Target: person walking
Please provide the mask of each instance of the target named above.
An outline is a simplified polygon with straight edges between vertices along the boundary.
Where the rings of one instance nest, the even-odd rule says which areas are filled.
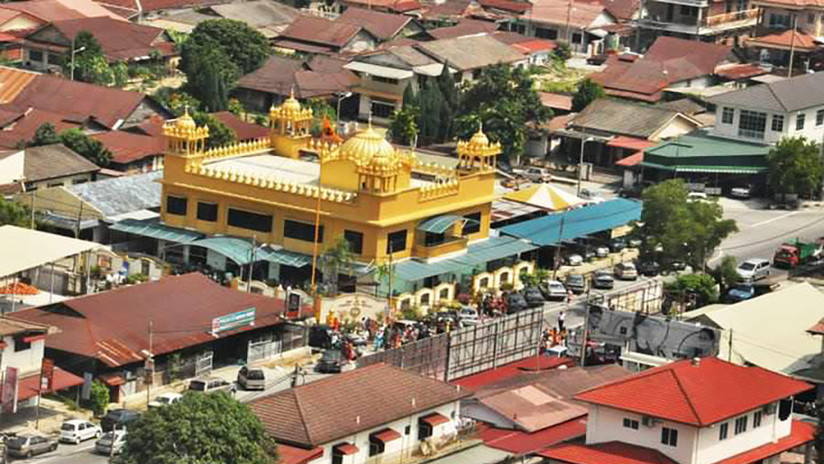
[[[561,310],[558,316],[558,326],[559,332],[563,332],[564,330],[565,316],[565,311]]]

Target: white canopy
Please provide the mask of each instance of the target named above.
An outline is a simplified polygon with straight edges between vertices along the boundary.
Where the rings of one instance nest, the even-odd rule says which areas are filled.
[[[7,225],[0,227],[0,278],[10,276],[20,272],[47,264],[97,248],[106,248],[99,244],[44,232]]]

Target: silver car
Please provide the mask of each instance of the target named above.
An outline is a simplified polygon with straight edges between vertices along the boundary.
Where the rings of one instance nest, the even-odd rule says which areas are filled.
[[[9,455],[16,457],[28,459],[36,455],[54,451],[58,448],[58,441],[52,438],[34,435],[19,435],[9,439],[6,443]]]
[[[763,259],[749,259],[740,264],[737,269],[738,274],[744,281],[754,281],[769,276],[770,272],[770,264],[769,260]]]
[[[95,443],[95,451],[100,454],[108,456],[120,454],[125,446],[127,431],[125,430],[116,430],[111,432],[107,432],[99,439]]]
[[[251,368],[247,366],[243,366],[239,371],[237,377],[237,384],[246,390],[265,390],[265,375],[263,370],[259,368]]]

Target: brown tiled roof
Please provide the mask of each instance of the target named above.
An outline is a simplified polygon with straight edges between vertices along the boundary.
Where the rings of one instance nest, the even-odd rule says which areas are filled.
[[[526,1],[512,0],[479,0],[478,2],[483,8],[487,8],[504,11],[512,13],[524,13],[528,11],[532,8],[532,4]]]
[[[26,148],[24,156],[24,174],[27,182],[31,182],[64,177],[85,173],[94,172],[99,170],[98,166],[62,144],[56,144],[43,146]]]
[[[126,120],[145,99],[143,94],[114,88],[99,86],[47,75],[37,75],[18,95],[8,106],[23,110],[33,108],[63,115],[65,120],[82,124],[90,118],[108,128],[112,128],[120,122]]]
[[[235,132],[238,140],[243,141],[253,139],[257,139],[269,136],[269,129],[260,125],[247,122],[243,120],[234,114],[228,111],[222,111],[220,112],[212,113],[212,115],[226,126]]]
[[[2,126],[3,130],[0,130],[0,147],[11,148],[16,148],[21,141],[27,141],[31,140],[39,127],[46,123],[51,123],[55,128],[58,133],[64,130],[80,127],[80,123],[66,121],[64,115],[47,111],[30,108],[24,110],[20,110],[8,105],[3,105],[0,109],[0,115],[3,115],[3,122]]]
[[[576,2],[574,8],[569,9],[569,3],[565,0],[536,0],[533,4],[531,11],[523,13],[522,17],[531,21],[554,25],[568,25],[575,28],[585,28],[590,26],[605,10],[604,6],[596,3]]]
[[[107,16],[113,18],[119,18],[116,14],[96,3],[90,0],[29,0],[27,1],[11,2],[0,4],[0,10],[14,11],[25,13],[46,23],[62,20],[92,17]]]
[[[604,8],[618,20],[627,21],[631,20],[639,10],[641,4],[640,0],[603,0]]]
[[[417,0],[342,0],[344,4],[356,5],[361,7],[385,9],[397,13],[403,13],[411,11],[419,10],[422,8],[421,3]]]
[[[432,29],[426,32],[436,39],[446,39],[481,34],[490,33],[496,30],[497,25],[493,22],[468,19],[462,19],[458,24],[454,26]]]
[[[376,364],[331,377],[253,401],[248,405],[260,419],[268,433],[277,441],[307,447],[320,445],[415,414],[466,397],[470,394],[446,383],[391,366],[383,364]]]
[[[0,337],[2,337],[29,332],[35,332],[44,333],[49,331],[49,326],[38,324],[8,316],[0,317]]]
[[[297,98],[308,98],[333,95],[338,92],[344,92],[357,84],[358,80],[356,75],[350,71],[342,68],[344,62],[334,58],[317,56],[309,63],[276,55],[269,58],[261,68],[240,78],[238,82],[238,87],[278,95],[288,95],[293,88]]]
[[[472,0],[447,0],[439,4],[426,5],[423,15],[425,18],[436,19],[444,17],[464,17],[470,6]]]
[[[158,355],[216,340],[210,332],[213,318],[229,315],[251,307],[256,309],[255,325],[218,333],[219,338],[245,331],[280,324],[283,308],[283,301],[248,293],[241,292],[219,285],[200,273],[192,273],[187,275],[166,277],[158,281],[120,288],[112,291],[70,299],[60,303],[17,312],[14,317],[28,321],[58,327],[62,332],[47,338],[46,347],[96,359],[108,366],[115,367],[143,361],[144,356],[140,351],[148,349],[148,321],[153,323],[153,354]]]
[[[362,27],[381,40],[387,40],[393,38],[403,30],[414,19],[409,16],[387,13],[359,8],[349,8],[336,20]]]
[[[99,43],[109,61],[116,61],[131,60],[150,56],[155,50],[163,55],[168,56],[175,53],[174,46],[163,38],[163,29],[117,20],[107,17],[96,17],[94,18],[84,18],[55,21],[28,36],[26,40],[33,45],[38,45],[42,42],[35,38],[41,30],[49,28],[57,29],[69,42],[74,39],[78,33],[85,31],[91,33]],[[161,42],[167,46],[160,46]]]
[[[345,22],[339,22],[317,17],[301,16],[282,32],[280,38],[323,45],[339,48],[344,46],[357,34],[362,30],[362,27]]]
[[[112,153],[111,161],[118,164],[126,164],[144,159],[148,157],[163,155],[165,150],[165,139],[162,137],[156,137],[123,131],[111,131],[94,134],[92,137],[104,144]]]
[[[99,3],[137,11],[149,12],[172,9],[178,9],[190,7],[203,7],[227,2],[223,0],[99,0]]]
[[[542,105],[551,108],[569,111],[572,109],[572,96],[546,92],[538,92]]]
[[[786,31],[748,39],[746,41],[747,47],[761,47],[788,50],[792,48],[798,51],[813,51],[822,48],[815,37],[799,31],[786,30]]]

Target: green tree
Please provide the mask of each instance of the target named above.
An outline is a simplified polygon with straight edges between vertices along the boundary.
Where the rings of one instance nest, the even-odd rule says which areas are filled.
[[[665,268],[675,262],[685,262],[695,269],[700,269],[722,240],[738,229],[734,220],[723,219],[723,210],[717,202],[703,201],[687,202],[688,191],[682,179],[671,179],[645,189],[642,195],[644,205],[640,223],[633,229],[633,234],[642,240],[641,255],[656,257]]]
[[[572,55],[571,49],[569,43],[565,41],[558,41],[556,49],[553,52],[554,55],[564,62],[570,59]]]
[[[5,200],[0,197],[0,226],[5,225],[12,225],[26,228],[30,226],[30,209],[26,206],[18,202]]]
[[[109,390],[107,386],[98,380],[92,382],[90,393],[90,397],[87,404],[88,406],[93,412],[95,416],[100,417],[105,414],[110,401]]]
[[[418,124],[421,143],[424,144],[436,143],[439,139],[441,122],[441,110],[443,103],[443,97],[436,83],[430,79],[425,85],[420,97],[420,112]]]
[[[419,106],[418,96],[414,90],[413,86],[409,83],[405,88],[403,94],[403,98],[402,103],[403,107],[410,106]]]
[[[98,165],[103,167],[108,165],[112,155],[110,151],[99,141],[90,137],[77,128],[73,128],[64,131],[59,134],[59,139],[61,143],[90,161]]]
[[[420,111],[417,106],[411,105],[405,105],[402,109],[394,112],[389,129],[389,134],[393,142],[397,144],[411,146],[415,144],[418,136],[418,129],[417,122]]]
[[[606,96],[604,89],[601,85],[594,82],[591,79],[587,78],[579,82],[576,93],[573,95],[572,106],[572,111],[577,112],[581,111],[594,101]]]
[[[207,141],[207,148],[219,147],[237,142],[237,136],[234,130],[228,127],[216,118],[208,113],[198,112],[192,113],[192,118],[198,126],[206,125],[209,129],[209,137]]]
[[[332,296],[337,295],[338,287],[339,275],[344,272],[351,276],[353,267],[355,256],[351,250],[349,242],[341,235],[336,242],[324,252],[324,257],[328,266],[326,274],[331,277],[331,281],[333,285],[333,289]]]
[[[519,68],[514,69],[507,65],[499,64],[484,69],[476,82],[461,94],[459,112],[456,121],[455,134],[462,139],[467,139],[478,130],[479,124],[483,123],[483,129],[492,141],[501,141],[504,160],[520,156],[524,151],[526,139],[526,124],[531,121],[538,122],[546,121],[552,115],[551,111],[542,106],[537,93],[532,87],[532,81],[527,72]]]
[[[162,87],[157,90],[153,96],[157,101],[167,108],[177,117],[183,115],[185,108],[193,111],[200,107],[200,101],[188,93],[179,89],[168,87]]]
[[[439,141],[443,142],[447,141],[451,138],[453,129],[453,117],[457,112],[459,108],[459,93],[454,78],[446,61],[443,66],[442,72],[437,79],[437,84],[442,97],[442,101],[440,119],[440,126]]]
[[[110,66],[97,39],[89,31],[81,31],[75,37],[73,42],[74,56],[74,60],[72,63],[72,49],[68,50],[63,59],[64,63],[68,63],[68,74],[71,74],[72,66],[74,66],[74,76],[75,80],[101,85],[110,85],[114,79],[114,75]]]
[[[244,112],[243,104],[236,98],[232,98],[228,100],[228,105],[227,109],[234,115],[239,116]]]
[[[121,88],[125,87],[128,82],[129,78],[129,70],[127,65],[123,62],[118,62],[113,65],[111,65],[111,69],[115,86]]]
[[[737,270],[738,264],[736,258],[732,256],[725,256],[715,268],[711,270],[711,273],[721,288],[721,294],[726,293],[727,290],[731,288],[741,280]]]
[[[39,146],[55,144],[60,142],[59,137],[53,124],[49,123],[42,123],[36,130],[32,140],[27,144],[30,146]]]
[[[780,140],[768,155],[769,168],[768,175],[768,184],[771,192],[785,194],[806,194],[812,197],[821,187],[821,180],[824,173],[824,162],[821,157],[819,145],[802,137],[788,137]]]
[[[189,393],[178,403],[146,412],[130,427],[123,453],[119,462],[123,464],[205,464],[210,463],[233,464],[269,464],[278,461],[275,444],[265,431],[260,421],[248,407],[224,393],[206,394]]]
[[[680,274],[676,280],[665,285],[665,289],[675,301],[679,301],[684,303],[695,302],[695,308],[704,306],[718,301],[718,292],[716,288],[716,283],[712,276],[702,273]]]

